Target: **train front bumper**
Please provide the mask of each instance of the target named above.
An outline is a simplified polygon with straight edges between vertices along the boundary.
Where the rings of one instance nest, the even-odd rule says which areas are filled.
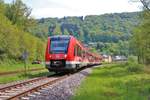
[[[59,72],[60,70],[60,72],[63,71],[74,71],[72,70],[76,69],[76,65],[75,64],[69,63],[65,61],[65,64],[63,66],[59,65],[55,65],[55,67],[51,62],[47,62],[45,67],[50,71],[55,71]]]

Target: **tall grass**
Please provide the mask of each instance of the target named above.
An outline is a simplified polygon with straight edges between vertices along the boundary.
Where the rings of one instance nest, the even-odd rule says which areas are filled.
[[[107,66],[107,65],[104,67],[94,68],[93,73],[88,77],[85,80],[81,85],[76,91],[75,96],[71,99],[74,100],[148,100],[149,97],[150,99],[150,73],[146,73],[142,70],[137,69],[139,70],[133,68],[134,65],[133,63],[133,66],[128,65],[130,63],[128,62],[129,63],[119,64],[115,64]],[[130,59],[129,61],[131,61]]]
[[[0,72],[6,72],[10,71],[23,70],[25,69],[24,64],[23,62],[18,62],[14,61],[10,60],[12,61],[2,62],[0,65]],[[27,69],[38,68],[44,68],[44,65],[42,64],[32,64],[29,62],[28,61],[26,65]]]
[[[128,59],[128,60],[125,65],[126,65],[128,71],[133,72],[139,72],[143,70],[144,69],[144,65],[138,63],[137,58],[133,57],[135,56],[130,56]]]
[[[46,69],[44,70],[33,72],[28,72],[26,75],[23,73],[16,74],[12,76],[6,76],[0,77],[0,84],[8,83],[11,82],[21,80],[29,79],[42,76],[48,76],[52,74],[55,74],[53,73],[48,72]]]

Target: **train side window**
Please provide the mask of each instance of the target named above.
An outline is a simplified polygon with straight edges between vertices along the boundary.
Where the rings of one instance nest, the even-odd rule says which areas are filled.
[[[74,56],[82,56],[82,50],[81,49],[77,44],[74,49]]]
[[[77,56],[79,56],[79,45],[77,48]]]
[[[82,49],[80,47],[80,58],[82,55]]]
[[[80,48],[77,44],[76,46],[76,52],[77,50],[76,55],[76,56],[80,56]]]
[[[81,56],[81,49],[78,45],[78,56]]]
[[[74,56],[77,56],[78,55],[78,51],[77,44],[74,49]]]
[[[76,44],[76,56],[78,56],[78,46]]]
[[[83,49],[82,54],[83,59],[85,56],[85,51]]]
[[[77,46],[77,56],[79,56],[79,46]]]
[[[79,46],[77,44],[77,56],[79,56]]]
[[[74,48],[74,56],[76,56],[76,45]]]

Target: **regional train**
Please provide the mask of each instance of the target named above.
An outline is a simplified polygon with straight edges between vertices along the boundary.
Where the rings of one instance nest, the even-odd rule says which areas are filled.
[[[84,67],[88,65],[93,65],[100,64],[102,59],[100,56],[101,55],[98,55],[89,51],[88,48],[84,47],[83,44],[74,37],[69,35],[56,35],[54,36],[48,37],[47,46],[46,45],[45,59],[45,63],[46,67],[49,71],[58,72],[70,72],[75,71],[82,67]]]

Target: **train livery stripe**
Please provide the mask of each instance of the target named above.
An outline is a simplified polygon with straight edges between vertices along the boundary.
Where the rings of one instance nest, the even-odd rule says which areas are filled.
[[[66,61],[66,64],[81,64],[81,62],[75,61]],[[46,61],[45,64],[48,65],[50,64],[50,61]]]
[[[66,61],[66,64],[81,64],[81,62],[75,61]]]
[[[84,62],[72,61],[66,61],[66,64],[80,64],[82,63],[87,64],[91,62]]]
[[[66,64],[89,64],[91,62],[85,62],[73,61],[66,61]],[[50,65],[50,61],[46,61],[45,63],[46,65]]]

